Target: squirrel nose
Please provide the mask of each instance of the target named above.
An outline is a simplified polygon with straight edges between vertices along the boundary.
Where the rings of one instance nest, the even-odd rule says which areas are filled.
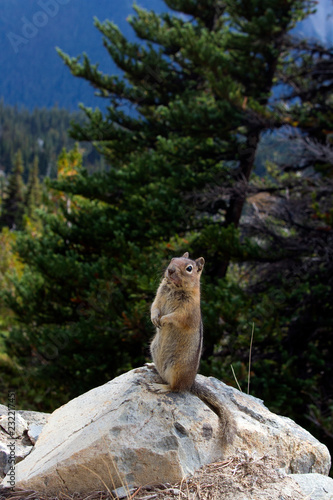
[[[171,275],[175,272],[175,268],[173,267],[169,267],[168,270],[168,274]]]

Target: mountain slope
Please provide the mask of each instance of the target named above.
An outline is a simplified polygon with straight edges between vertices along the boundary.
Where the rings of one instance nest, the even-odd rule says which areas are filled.
[[[72,110],[77,109],[79,101],[89,105],[98,105],[102,104],[94,95],[93,91],[85,81],[78,80],[72,76],[55,51],[56,46],[73,56],[87,52],[92,62],[99,62],[102,69],[109,74],[117,73],[117,69],[102,44],[102,36],[93,24],[93,16],[97,17],[101,20],[108,18],[116,23],[127,37],[134,40],[134,34],[126,19],[133,11],[132,6],[133,0],[99,0],[95,2],[88,0],[0,0],[0,66],[1,70],[0,89],[0,98],[3,97],[5,104],[24,106],[30,109],[37,107],[51,107],[55,105]],[[321,37],[325,42],[332,42],[332,18],[327,19],[327,13],[332,11],[331,0],[319,0],[317,14],[299,25],[298,31],[305,36]],[[140,6],[159,12],[167,10],[163,0],[138,0]]]
[[[100,67],[109,73],[116,73],[116,69],[102,44],[102,36],[93,24],[93,16],[103,20],[107,18],[114,21],[128,37],[133,38],[133,32],[126,20],[127,16],[133,12],[131,0],[120,2],[109,0],[100,0],[96,3],[89,0],[1,0],[0,41],[2,49],[0,57],[1,76],[0,87],[0,97],[4,98],[6,104],[23,105],[30,109],[43,106],[50,107],[56,105],[76,110],[78,103],[83,101],[89,105],[98,103],[87,83],[73,78],[55,51],[56,46],[72,55],[79,55],[84,51],[88,53],[92,61],[100,63]],[[161,0],[147,0],[143,3],[149,8],[160,11],[163,4]]]

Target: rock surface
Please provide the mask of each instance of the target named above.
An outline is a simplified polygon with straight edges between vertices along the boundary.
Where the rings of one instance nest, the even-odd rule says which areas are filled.
[[[49,413],[37,412],[36,411],[18,410],[17,413],[19,415],[24,419],[27,424],[27,435],[34,446],[43,428],[47,422],[50,415]]]
[[[9,418],[8,408],[4,405],[0,405],[0,478],[3,478],[9,469],[9,463],[12,450],[15,450],[15,460],[16,464],[25,458],[32,450],[44,425],[45,425],[50,414],[31,411],[14,411]],[[15,415],[15,427],[13,427],[13,420]],[[7,425],[10,421],[12,425]],[[14,446],[11,444],[15,442]]]
[[[294,474],[291,476],[293,480],[295,480],[301,489],[303,494],[305,498],[313,500],[333,500],[333,479],[327,476],[322,475],[317,473],[312,474]]]
[[[176,482],[202,466],[231,456],[244,455],[258,458],[267,455],[273,460],[275,467],[289,473],[312,473],[329,474],[330,458],[327,448],[290,419],[273,414],[257,399],[246,395],[216,380],[198,376],[201,382],[208,384],[228,407],[236,419],[238,431],[233,444],[222,450],[217,416],[196,397],[189,393],[181,394],[171,393],[160,395],[149,391],[147,384],[156,381],[156,374],[147,368],[141,368],[127,373],[74,399],[54,412],[43,429],[32,453],[16,466],[16,487],[44,492],[53,495],[78,492],[83,494],[98,490],[111,490],[123,486]],[[5,479],[4,486],[9,486]]]
[[[166,500],[185,498],[189,500],[197,500],[203,498],[222,500],[306,500],[302,490],[292,477],[273,469],[273,461],[263,457],[257,460],[236,457],[229,461],[220,463],[210,464],[196,471],[194,475],[181,482],[162,488],[158,486],[148,489],[142,488],[137,496],[136,488],[131,490],[122,487],[112,492],[113,496],[120,499],[127,499],[132,496],[139,500],[150,498],[155,498],[155,494],[162,493],[161,497],[157,496]]]
[[[328,476],[331,465],[331,458],[326,446],[321,443],[308,432],[289,418],[277,415],[269,411],[260,399],[245,394],[229,386],[224,385],[227,396],[228,407],[233,412],[237,422],[238,434],[234,444],[234,453],[241,451],[251,455],[255,454],[259,456],[266,455],[274,459],[276,467],[282,469],[289,474],[302,474],[316,472]],[[209,382],[215,387],[218,396],[222,382],[210,377]]]

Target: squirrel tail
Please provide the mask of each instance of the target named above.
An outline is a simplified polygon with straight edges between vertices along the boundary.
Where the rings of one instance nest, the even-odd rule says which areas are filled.
[[[217,397],[215,392],[206,384],[201,383],[196,379],[191,387],[190,392],[200,398],[212,411],[216,413],[219,418],[220,431],[222,440],[224,445],[232,444],[237,431],[237,426],[234,418],[232,414],[223,401]]]

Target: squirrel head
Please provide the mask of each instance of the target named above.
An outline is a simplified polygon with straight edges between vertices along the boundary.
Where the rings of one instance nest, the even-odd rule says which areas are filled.
[[[204,265],[205,261],[203,257],[201,257],[195,260],[191,260],[187,251],[182,257],[176,258],[172,258],[165,272],[165,278],[168,284],[175,287],[179,288],[188,289],[192,289],[200,286],[200,278]]]

